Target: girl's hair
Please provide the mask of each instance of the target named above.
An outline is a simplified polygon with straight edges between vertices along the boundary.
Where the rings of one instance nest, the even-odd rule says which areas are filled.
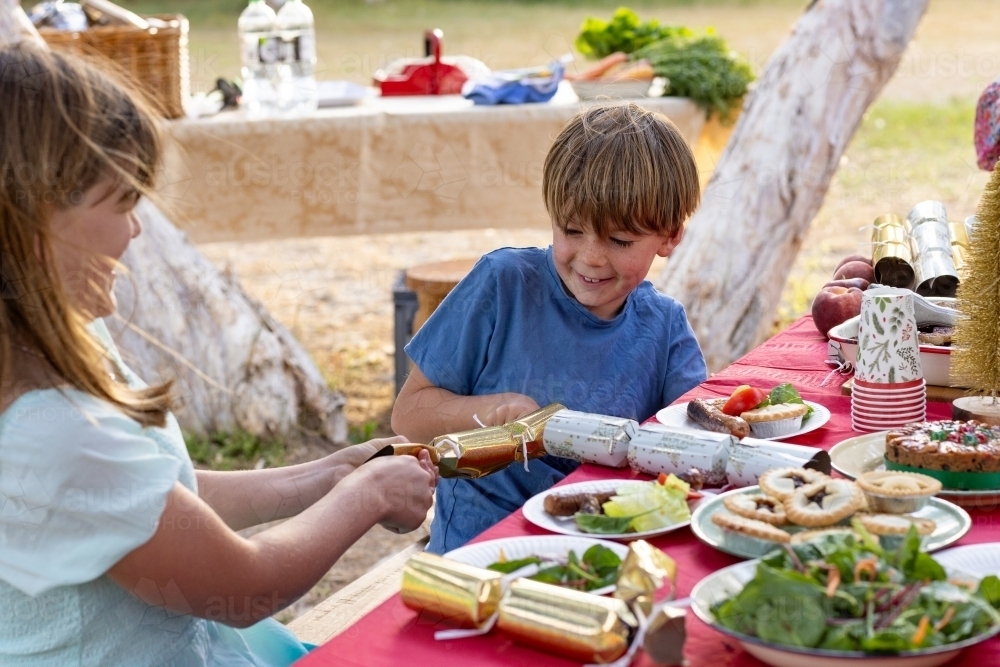
[[[46,357],[62,381],[79,390],[108,401],[144,426],[162,426],[171,404],[170,382],[135,390],[113,380],[106,368],[108,353],[87,329],[89,317],[70,302],[52,256],[50,220],[53,211],[79,205],[85,192],[104,179],[111,179],[144,194],[153,186],[162,152],[156,117],[144,99],[120,79],[74,57],[47,52],[34,45],[23,43],[0,50],[0,287],[0,377],[9,384],[12,355],[18,354],[13,338],[34,347]]]
[[[555,140],[545,160],[543,175],[543,189],[546,209],[557,226],[564,230],[571,221],[590,228],[603,238],[618,230],[636,234],[675,234],[697,207],[700,197],[699,179],[693,153],[684,138],[671,121],[661,114],[648,111],[633,103],[594,106],[583,111],[569,121]]]

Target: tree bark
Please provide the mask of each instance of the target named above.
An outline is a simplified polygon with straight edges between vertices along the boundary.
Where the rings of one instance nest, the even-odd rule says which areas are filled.
[[[41,38],[20,6],[18,0],[0,0],[0,47],[27,39],[44,44]]]
[[[822,203],[842,155],[866,111],[893,74],[926,8],[929,0],[814,0],[768,63],[748,100],[731,138],[704,193],[702,205],[688,223],[686,235],[657,281],[659,288],[682,302],[711,369],[719,369],[747,352],[768,334],[785,282],[809,226]]]
[[[329,390],[318,368],[294,337],[257,302],[246,294],[235,277],[219,270],[197,251],[155,205],[144,198],[135,211],[143,226],[143,233],[133,241],[121,261],[129,273],[120,277],[116,289],[119,311],[107,322],[124,357],[149,383],[174,378],[182,404],[176,413],[181,426],[189,432],[205,433],[240,429],[260,436],[284,436],[297,429],[319,435],[334,443],[346,442],[347,432],[343,394]],[[0,47],[26,39],[41,41],[15,0],[0,0]]]
[[[136,210],[144,231],[131,244],[121,260],[129,272],[117,282],[118,312],[107,323],[124,355],[151,381],[175,378],[183,404],[176,413],[185,430],[201,433],[239,429],[260,435],[280,436],[298,428],[338,443],[346,442],[347,430],[343,394],[329,390],[318,368],[288,330],[245,293],[235,276],[218,271],[150,201],[143,199]]]

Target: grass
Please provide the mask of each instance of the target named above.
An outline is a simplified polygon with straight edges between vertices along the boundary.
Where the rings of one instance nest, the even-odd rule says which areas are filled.
[[[274,468],[285,464],[285,446],[282,441],[266,439],[244,432],[217,433],[206,436],[191,434],[184,434],[188,451],[193,461],[200,466],[216,470],[245,470],[260,467]]]

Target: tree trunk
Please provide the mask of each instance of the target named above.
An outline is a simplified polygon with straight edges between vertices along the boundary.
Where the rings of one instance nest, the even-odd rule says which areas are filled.
[[[184,430],[200,433],[240,429],[261,436],[282,436],[294,430],[304,430],[340,444],[346,441],[347,431],[343,395],[328,388],[318,368],[294,337],[257,302],[247,296],[235,277],[219,271],[193,247],[154,204],[143,199],[135,211],[143,225],[143,234],[133,241],[122,260],[130,275],[120,277],[116,289],[119,312],[107,322],[126,360],[151,382],[174,377],[182,404],[176,414]],[[28,38],[41,42],[15,0],[0,0],[0,47]]]
[[[12,44],[27,39],[43,43],[41,38],[20,6],[18,0],[0,0],[0,47],[7,44]]]
[[[117,282],[118,313],[107,322],[121,349],[149,380],[176,378],[183,404],[176,414],[186,430],[202,433],[238,429],[261,435],[283,435],[296,427],[338,443],[346,441],[347,425],[343,414],[344,396],[328,389],[320,371],[290,332],[270,315],[262,305],[246,295],[235,276],[218,271],[150,201],[142,200],[136,211],[144,230],[130,245],[122,260],[129,273]]]
[[[750,350],[769,332],[785,281],[812,219],[820,207],[842,155],[866,111],[893,74],[929,0],[815,0],[793,27],[791,34],[771,58],[744,107],[743,112],[703,196],[703,202],[687,226],[686,235],[657,281],[659,288],[682,302],[711,369],[719,369]]]

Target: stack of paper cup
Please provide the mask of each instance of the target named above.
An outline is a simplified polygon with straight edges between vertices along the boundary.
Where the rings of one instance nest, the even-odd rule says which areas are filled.
[[[912,291],[885,287],[867,290],[863,296],[859,328],[857,360],[852,395],[852,425],[855,431],[880,431],[924,420],[926,415],[926,389],[920,362]]]

